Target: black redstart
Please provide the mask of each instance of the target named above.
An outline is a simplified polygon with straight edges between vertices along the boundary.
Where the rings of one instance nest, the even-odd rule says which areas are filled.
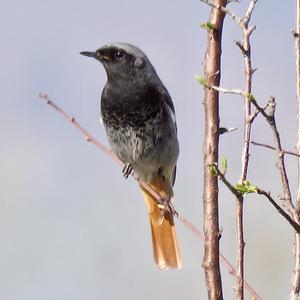
[[[154,68],[144,53],[138,48],[132,45],[124,43],[114,43],[105,46],[93,52],[81,52],[82,55],[93,57],[102,63],[107,73],[107,82],[103,90],[101,98],[101,113],[109,142],[114,153],[125,163],[124,176],[127,177],[133,169],[140,179],[148,184],[160,194],[161,198],[170,200],[173,195],[172,187],[175,179],[176,166],[179,150],[174,106],[167,90],[159,78]],[[151,194],[141,187],[147,207],[151,226],[154,259],[160,269],[175,268],[181,268],[181,259],[174,224],[173,216],[169,210],[163,209],[157,203]]]

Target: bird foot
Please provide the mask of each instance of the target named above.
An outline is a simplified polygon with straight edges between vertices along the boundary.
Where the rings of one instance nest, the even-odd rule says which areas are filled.
[[[125,179],[128,179],[129,175],[132,174],[133,170],[133,167],[128,163],[126,163],[123,168],[122,171],[122,173]]]
[[[171,198],[161,197],[159,200],[159,202],[158,207],[159,207],[161,211],[161,215],[162,217],[164,216],[166,212],[170,213],[171,215],[178,216],[178,214],[174,207],[173,203]]]

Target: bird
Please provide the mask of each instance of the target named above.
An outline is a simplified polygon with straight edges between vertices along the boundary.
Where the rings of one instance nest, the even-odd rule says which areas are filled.
[[[160,269],[179,269],[182,264],[178,240],[176,235],[173,212],[171,208],[171,200],[173,196],[173,187],[176,175],[176,166],[179,153],[179,144],[177,136],[177,129],[174,105],[166,88],[160,79],[150,61],[143,51],[131,44],[125,43],[110,43],[94,51],[84,51],[79,53],[85,56],[94,58],[103,65],[107,76],[107,81],[102,91],[100,104],[101,110],[101,116],[109,143],[114,154],[125,164],[123,172],[126,179],[132,171],[138,175],[139,179],[149,185],[160,197],[164,204],[160,205],[153,195],[141,185],[140,186],[147,208],[151,229],[153,254],[155,262]]]

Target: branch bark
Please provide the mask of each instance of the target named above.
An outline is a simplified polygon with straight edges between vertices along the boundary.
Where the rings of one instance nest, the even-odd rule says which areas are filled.
[[[223,299],[222,285],[219,261],[219,241],[220,237],[218,205],[218,181],[217,177],[213,175],[209,167],[218,162],[219,139],[219,93],[215,90],[206,88],[204,98],[205,120],[205,136],[203,149],[204,155],[204,178],[203,205],[204,223],[203,227],[205,239],[205,249],[202,267],[204,268],[206,284],[208,293],[208,299],[212,300]],[[221,70],[221,41],[223,24],[225,13],[217,7],[226,7],[227,0],[214,0],[214,6],[211,10],[209,21],[213,26],[213,30],[208,31],[208,44],[205,56],[204,67],[205,81],[211,86],[219,86]]]

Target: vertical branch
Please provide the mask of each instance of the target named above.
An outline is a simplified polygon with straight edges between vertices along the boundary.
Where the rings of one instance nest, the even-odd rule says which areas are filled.
[[[241,44],[237,43],[242,51],[244,61],[245,73],[245,85],[244,108],[244,124],[243,147],[241,161],[242,164],[239,182],[241,184],[247,179],[250,151],[250,141],[252,121],[251,120],[251,104],[248,98],[251,93],[252,85],[252,78],[253,72],[251,60],[251,55],[250,36],[255,27],[249,27],[248,25],[257,0],[251,0],[248,8],[240,24],[243,34],[243,39]],[[244,250],[245,244],[244,240],[243,217],[243,203],[244,199],[242,195],[236,198],[236,212],[237,234],[237,256],[236,263],[237,267],[236,286],[236,299],[243,300],[244,298]]]
[[[204,180],[203,203],[204,225],[203,225],[205,240],[205,248],[203,261],[203,265],[208,293],[208,299],[212,300],[223,299],[221,276],[219,262],[219,241],[220,237],[218,207],[218,178],[211,173],[209,166],[218,162],[219,132],[219,93],[215,90],[206,88],[204,98],[205,120],[205,137],[203,149],[204,159]],[[221,9],[217,8],[226,6],[226,0],[215,0],[215,6],[211,10],[209,21],[213,28],[212,30],[208,30],[208,44],[205,56],[204,65],[204,72],[207,84],[210,86],[219,86],[221,70],[221,42],[223,22],[225,16]]]
[[[300,35],[300,0],[296,0],[296,30],[294,33],[295,50],[296,58],[296,95],[298,110],[298,132],[297,151],[299,154],[300,146]],[[298,158],[298,187],[297,200],[296,207],[299,214],[300,206],[300,158]]]
[[[297,149],[299,154],[300,148],[300,36],[299,38],[300,30],[300,0],[296,0],[296,29],[294,33],[295,48],[296,60],[296,93],[298,109],[298,134]],[[290,297],[291,300],[299,299],[300,295],[300,235],[297,233],[295,233],[295,265],[292,280],[292,287]],[[296,204],[297,220],[295,220],[299,223],[300,199],[300,158],[298,158],[298,188]]]
[[[243,219],[243,202],[244,198],[241,196],[236,198],[236,213],[237,235],[237,250],[236,267],[237,271],[236,278],[236,299],[243,300],[244,298],[244,250],[245,244],[244,240]]]

